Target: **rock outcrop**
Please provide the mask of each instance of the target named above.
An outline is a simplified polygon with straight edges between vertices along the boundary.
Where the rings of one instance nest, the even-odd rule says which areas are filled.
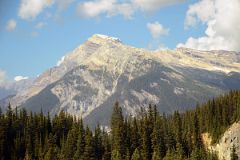
[[[239,160],[240,158],[240,122],[239,122],[232,124],[225,132],[222,137],[217,144],[211,144],[211,138],[208,133],[203,134],[203,140],[205,145],[209,151],[216,153],[219,159],[220,160],[228,160],[232,159],[230,158],[232,147],[235,146],[236,150],[237,155],[238,153]]]

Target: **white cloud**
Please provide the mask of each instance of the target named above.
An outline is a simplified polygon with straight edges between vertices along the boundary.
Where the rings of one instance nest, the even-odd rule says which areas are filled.
[[[152,23],[148,23],[147,25],[147,29],[148,28],[153,38],[156,39],[160,38],[160,36],[164,35],[168,35],[169,31],[169,30],[168,28],[164,28],[163,25],[156,21],[157,22]]]
[[[132,4],[135,6],[136,6],[142,10],[145,11],[154,11],[162,7],[175,4],[178,3],[180,3],[185,1],[187,0],[132,0]]]
[[[129,3],[118,3],[117,0],[97,0],[93,1],[89,1],[81,3],[78,4],[77,11],[78,15],[85,18],[94,18],[104,14],[105,15],[108,17],[114,16],[117,15],[122,15],[126,18],[130,19],[134,13],[134,9],[132,5]]]
[[[4,70],[0,69],[0,86],[2,86],[6,80],[6,72]]]
[[[10,32],[15,30],[16,26],[17,26],[17,22],[15,20],[11,19],[7,22],[6,26],[6,30]]]
[[[21,0],[20,6],[18,14],[19,17],[23,19],[33,19],[41,13],[45,8],[49,7],[53,4],[53,0]]]
[[[108,13],[109,12],[114,8],[115,0],[96,0],[94,1],[89,1],[82,3],[79,4],[77,8],[77,11],[80,16],[86,18],[93,18],[98,16],[104,13]]]
[[[190,37],[184,44],[178,44],[177,47],[186,47],[198,49],[203,50],[229,50],[240,51],[240,44],[239,46],[240,38],[240,0],[231,0],[231,2],[227,0],[203,0],[191,6],[190,6],[186,16],[185,24],[187,27],[196,25],[198,21],[206,24],[207,26],[205,32],[205,36],[197,38]],[[209,6],[207,10],[203,9],[203,4]]]
[[[40,22],[36,24],[35,27],[36,29],[40,29],[47,25],[48,24],[44,22]]]
[[[188,9],[185,21],[185,28],[186,28],[197,25],[198,22],[200,21],[204,23],[208,22],[209,20],[213,18],[215,13],[214,2],[213,0],[203,0],[199,2],[189,6],[189,9]]]
[[[111,16],[118,15],[122,15],[126,18],[128,19],[132,19],[132,17],[135,11],[133,6],[131,4],[127,3],[124,3],[120,4],[115,4],[113,8],[110,10],[108,14]]]
[[[90,1],[84,2],[79,3],[78,8],[77,6],[77,11],[80,16],[86,18],[94,18],[99,16],[103,14],[107,15],[109,17],[117,15],[122,15],[126,18],[131,19],[136,11],[140,10],[143,11],[154,11],[160,8],[165,6],[170,5],[177,3],[183,2],[186,0],[130,0],[126,1],[110,0],[94,0]]]
[[[28,77],[21,76],[17,76],[13,79],[16,81],[26,80],[30,78]]]
[[[89,0],[87,1],[83,1],[78,4],[77,8],[77,12],[81,17],[88,18],[94,18],[99,16],[102,15],[109,17],[119,15],[121,15],[128,19],[131,19],[136,11],[140,10],[141,11],[154,11],[160,8],[165,6],[183,2],[187,0]],[[65,9],[76,0],[21,0],[19,9],[18,14],[19,17],[26,20],[33,19],[39,15],[43,10],[53,5],[53,4],[58,6],[58,10],[61,11]]]

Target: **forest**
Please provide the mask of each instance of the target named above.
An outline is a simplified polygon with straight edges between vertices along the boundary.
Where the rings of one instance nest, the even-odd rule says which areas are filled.
[[[110,123],[110,130],[105,130],[99,125],[93,130],[83,124],[83,120],[70,115],[63,111],[56,115],[52,118],[48,115],[42,113],[35,113],[29,112],[24,109],[13,108],[9,105],[7,111],[3,113],[0,110],[0,159],[3,160],[217,160],[217,156],[213,153],[208,152],[204,146],[201,137],[203,133],[209,133],[213,139],[212,143],[217,143],[220,137],[229,126],[240,119],[240,91],[230,91],[229,93],[213,99],[201,105],[197,105],[195,109],[184,112],[175,111],[172,115],[167,115],[158,111],[156,105],[150,105],[141,109],[137,116],[124,116],[120,103],[116,102],[113,106],[113,110]],[[232,148],[231,159],[239,159],[235,153],[235,148]]]

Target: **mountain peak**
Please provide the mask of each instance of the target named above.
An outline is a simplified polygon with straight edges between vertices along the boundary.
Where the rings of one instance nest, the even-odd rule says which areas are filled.
[[[121,40],[119,38],[113,37],[107,35],[99,34],[94,34],[93,36],[88,39],[88,41],[89,41],[99,44],[104,42],[108,42],[121,43]]]

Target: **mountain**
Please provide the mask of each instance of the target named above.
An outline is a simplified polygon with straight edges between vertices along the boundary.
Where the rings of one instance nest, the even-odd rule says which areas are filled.
[[[14,95],[16,92],[14,90],[5,88],[6,87],[0,87],[0,99],[3,99],[11,95]]]
[[[0,85],[0,106],[4,106],[8,105],[9,97],[13,97],[14,96],[19,92],[21,92],[25,90],[30,86],[32,85],[34,79],[30,78],[29,79],[25,79],[17,81],[7,81]]]
[[[85,122],[93,127],[98,122],[104,125],[108,125],[113,103],[118,100],[123,107],[124,113],[134,115],[139,111],[141,107],[146,107],[149,103],[156,104],[161,112],[171,113],[175,110],[182,111],[194,107],[195,105],[232,89],[240,89],[240,53],[228,51],[201,51],[184,48],[179,48],[175,50],[157,51],[149,51],[145,49],[141,49],[126,45],[117,38],[96,34],[91,37],[84,43],[70,53],[63,57],[61,63],[45,72],[34,80],[33,84],[25,90],[19,92],[13,97],[9,99],[13,106],[17,106],[24,107],[35,112],[42,110],[45,114],[49,111],[51,115],[58,113],[63,110],[79,117],[83,117]]]

